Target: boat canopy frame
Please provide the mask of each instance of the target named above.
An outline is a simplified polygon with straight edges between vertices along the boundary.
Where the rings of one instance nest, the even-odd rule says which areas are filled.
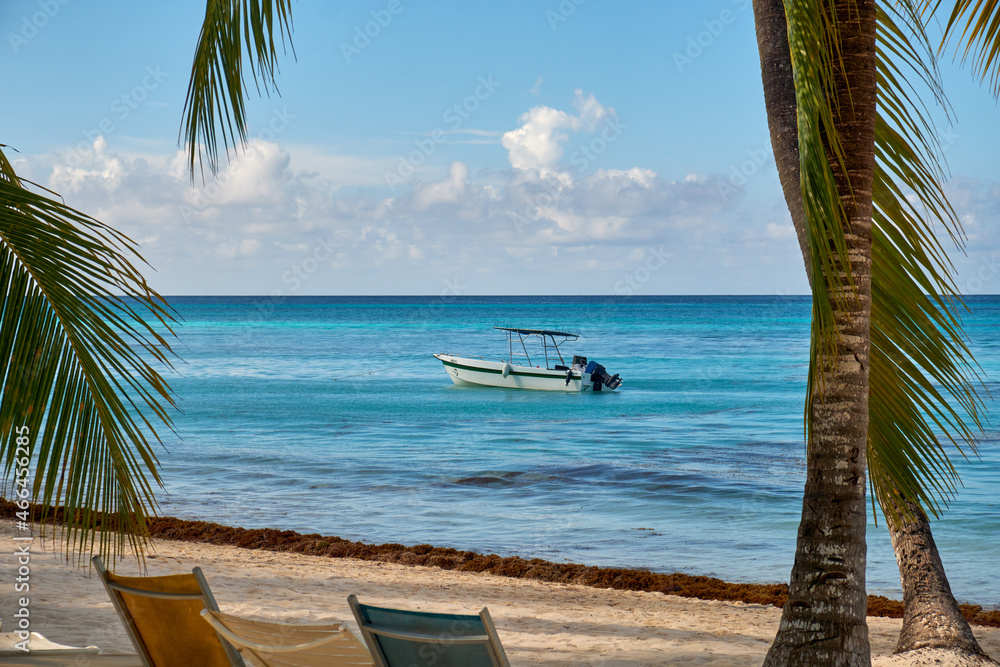
[[[494,329],[504,331],[507,338],[509,351],[508,362],[513,362],[515,356],[526,358],[528,367],[532,365],[525,341],[533,337],[537,336],[541,342],[547,370],[555,370],[550,367],[549,348],[553,349],[558,357],[561,365],[567,366],[558,346],[568,341],[574,341],[579,338],[579,334],[550,330],[516,328],[493,326]],[[515,352],[513,345],[515,333],[520,343],[523,352]]]

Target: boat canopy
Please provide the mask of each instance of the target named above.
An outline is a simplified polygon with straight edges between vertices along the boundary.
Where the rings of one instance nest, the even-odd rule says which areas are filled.
[[[530,329],[514,328],[494,326],[494,329],[517,333],[525,335],[541,335],[565,337],[570,340],[574,340],[579,338],[579,334],[564,332],[550,330]]]
[[[560,369],[566,368],[566,363],[561,353],[559,345],[568,341],[574,341],[579,338],[579,334],[550,330],[517,328],[494,326],[493,329],[505,331],[508,342],[508,362],[513,363],[514,357],[523,357],[526,361],[528,366],[532,365],[530,356],[525,341],[525,337],[537,336],[540,341],[547,369],[552,370],[552,364],[555,360],[549,357],[550,351],[554,352],[560,362]],[[513,344],[515,333],[521,346],[521,352],[516,351]]]

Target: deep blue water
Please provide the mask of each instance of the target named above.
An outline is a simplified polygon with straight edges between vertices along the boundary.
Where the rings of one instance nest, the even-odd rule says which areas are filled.
[[[373,542],[422,543],[547,559],[713,575],[729,580],[786,582],[791,567],[804,473],[802,417],[810,309],[808,297],[518,297],[317,297],[311,298],[171,297],[181,319],[176,348],[182,360],[172,381],[182,412],[175,417],[179,438],[167,438],[160,458],[167,491],[160,493],[161,513],[249,527],[278,527]],[[583,336],[566,351],[594,358],[626,381],[616,393],[555,394],[453,386],[433,352],[499,356],[506,345],[494,324],[574,330]],[[934,531],[957,598],[991,606],[1000,603],[1000,585],[992,574],[1000,564],[1000,519],[995,482],[1000,464],[1000,433],[991,426],[981,444],[981,460],[958,463],[965,484]],[[1000,393],[1000,297],[971,298],[966,330],[994,397]],[[869,591],[899,596],[898,573],[882,521],[869,527]]]

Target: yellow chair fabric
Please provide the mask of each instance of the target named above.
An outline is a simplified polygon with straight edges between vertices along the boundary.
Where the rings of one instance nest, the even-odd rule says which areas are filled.
[[[242,661],[234,649],[223,644],[217,633],[200,618],[202,608],[218,609],[210,591],[199,581],[200,569],[190,574],[148,577],[128,577],[115,575],[107,571],[95,556],[95,564],[141,658],[152,667],[225,667],[242,666]]]

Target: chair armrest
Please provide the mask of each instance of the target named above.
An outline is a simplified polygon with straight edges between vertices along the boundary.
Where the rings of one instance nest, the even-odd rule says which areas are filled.
[[[280,646],[262,644],[250,641],[233,632],[207,610],[203,608],[201,615],[220,635],[235,646],[276,653],[306,650],[318,647],[339,639],[339,634],[333,634],[311,641],[299,644]],[[267,624],[276,629],[284,627],[294,627],[273,623]],[[339,624],[339,632],[346,632],[347,628],[343,624]]]
[[[373,624],[367,623],[362,628],[376,635],[422,643],[434,644],[444,642],[448,644],[480,644],[491,641],[489,635],[477,635],[449,636],[444,641],[440,635],[404,631]]]

